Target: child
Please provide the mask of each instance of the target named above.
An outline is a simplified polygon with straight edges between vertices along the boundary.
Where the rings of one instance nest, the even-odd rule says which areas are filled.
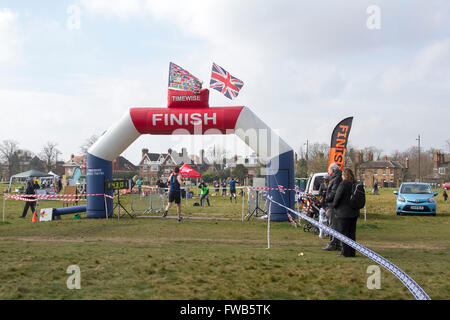
[[[328,223],[326,214],[326,210],[324,208],[320,208],[319,213],[319,223],[321,223],[327,226],[328,226]],[[319,237],[319,238],[323,238],[327,236],[329,235],[327,233],[326,235],[322,229],[321,230],[320,228]]]

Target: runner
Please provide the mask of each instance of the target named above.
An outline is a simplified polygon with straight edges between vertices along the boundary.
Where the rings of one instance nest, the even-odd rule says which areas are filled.
[[[174,201],[177,205],[178,221],[180,222],[182,221],[181,212],[181,187],[185,187],[186,188],[186,192],[189,192],[189,189],[184,185],[182,181],[181,176],[179,173],[179,167],[177,166],[171,174],[168,180],[169,182],[169,190],[168,205],[167,203],[166,209],[163,215],[163,218],[167,217],[168,211],[171,207]]]

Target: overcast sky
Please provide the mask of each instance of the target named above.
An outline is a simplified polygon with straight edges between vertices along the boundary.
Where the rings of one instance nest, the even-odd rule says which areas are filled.
[[[1,115],[0,140],[11,139],[19,141],[19,147],[38,153],[47,141],[57,142],[65,161],[72,153],[79,154],[81,145],[93,134],[99,135],[116,122],[132,106],[166,107],[169,62],[174,62],[209,84],[212,61],[217,63],[245,83],[237,99],[231,101],[216,91],[210,91],[210,106],[246,105],[273,128],[297,151],[307,141],[329,143],[333,127],[345,117],[354,116],[349,144],[360,148],[374,146],[388,153],[415,145],[418,133],[422,138],[421,145],[425,148],[444,148],[445,140],[450,139],[450,1],[440,1],[353,1],[255,1],[229,0],[225,2],[209,1],[81,0],[61,1],[0,1],[0,97]],[[134,163],[139,161],[142,147],[154,152],[165,152],[170,147],[178,149],[187,144],[189,153],[197,153],[201,147],[207,148],[214,143],[241,148],[243,144],[235,136],[177,140],[172,137],[147,136],[139,138],[122,154]]]

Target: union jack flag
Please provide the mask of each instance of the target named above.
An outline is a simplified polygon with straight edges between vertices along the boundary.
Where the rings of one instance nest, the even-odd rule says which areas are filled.
[[[210,84],[210,88],[215,89],[225,95],[228,99],[233,99],[237,97],[241,88],[243,87],[244,83],[240,80],[234,77],[224,69],[213,62],[212,71]]]

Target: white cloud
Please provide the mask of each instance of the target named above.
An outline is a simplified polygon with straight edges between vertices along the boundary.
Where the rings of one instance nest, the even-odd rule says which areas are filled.
[[[13,64],[17,62],[20,51],[20,42],[18,34],[17,26],[17,22],[18,16],[13,12],[9,9],[5,8],[0,10],[0,64]]]

